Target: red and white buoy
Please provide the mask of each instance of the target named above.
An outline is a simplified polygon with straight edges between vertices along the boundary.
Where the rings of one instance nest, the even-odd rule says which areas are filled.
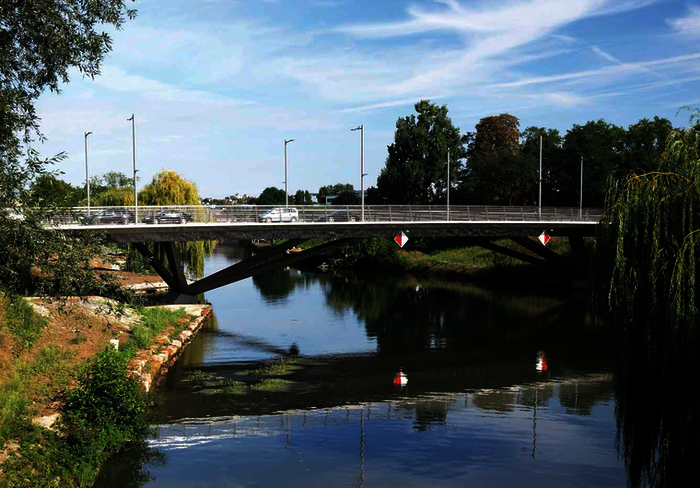
[[[536,370],[539,371],[547,371],[548,368],[547,364],[547,360],[544,353],[540,351],[538,354],[536,366]]]
[[[405,386],[407,384],[408,380],[407,376],[401,371],[399,371],[396,375],[393,381],[395,385]]]

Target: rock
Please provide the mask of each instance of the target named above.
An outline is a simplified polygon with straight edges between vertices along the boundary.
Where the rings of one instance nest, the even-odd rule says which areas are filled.
[[[41,417],[33,418],[31,422],[35,424],[50,430],[53,430],[53,426],[59,416],[59,413],[55,413],[53,414]]]

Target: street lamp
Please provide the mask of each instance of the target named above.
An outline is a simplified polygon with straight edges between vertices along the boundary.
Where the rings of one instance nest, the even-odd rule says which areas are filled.
[[[447,158],[447,174],[446,197],[446,216],[448,222],[450,219],[450,205],[449,201],[450,189],[450,150],[448,147]]]
[[[134,210],[135,224],[138,223],[138,216],[137,193],[137,173],[136,164],[135,141],[135,118],[133,113],[132,116],[126,120],[132,122],[132,143],[133,165],[133,173],[134,195]]]
[[[90,193],[89,176],[88,161],[88,157],[87,138],[92,132],[84,132],[85,150],[85,157],[86,179],[87,203],[87,214],[90,215]]]
[[[364,124],[359,126],[351,129],[351,131],[361,130],[361,220],[363,223],[365,219],[364,216],[364,176],[367,176],[364,172]]]
[[[288,169],[287,148],[287,144],[294,141],[294,139],[285,140],[284,143],[285,172],[285,206],[288,207]]]

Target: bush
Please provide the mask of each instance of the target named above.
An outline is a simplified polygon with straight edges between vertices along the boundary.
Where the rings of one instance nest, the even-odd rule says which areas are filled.
[[[18,296],[5,301],[4,320],[6,325],[23,349],[31,349],[36,341],[41,335],[43,330],[46,325],[46,320],[35,313],[31,305]]]
[[[145,398],[135,380],[128,378],[126,367],[129,357],[109,347],[96,356],[90,364],[80,372],[78,387],[69,393],[62,411],[63,417],[63,426],[68,442],[77,453],[88,458],[101,457],[103,453],[114,450],[127,441],[142,438],[148,430],[145,416],[147,405]]]

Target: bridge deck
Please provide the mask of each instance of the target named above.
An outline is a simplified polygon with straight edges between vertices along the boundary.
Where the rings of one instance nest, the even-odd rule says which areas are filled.
[[[143,224],[85,226],[81,225],[65,225],[59,227],[66,232],[76,234],[99,231],[105,232],[111,240],[122,243],[143,242],[175,242],[232,239],[261,239],[362,238],[377,237],[392,238],[402,231],[409,237],[503,237],[536,236],[546,231],[552,236],[595,236],[596,222],[584,221],[447,221],[417,222],[333,222],[313,223],[307,222],[285,223],[199,223],[151,225]]]

